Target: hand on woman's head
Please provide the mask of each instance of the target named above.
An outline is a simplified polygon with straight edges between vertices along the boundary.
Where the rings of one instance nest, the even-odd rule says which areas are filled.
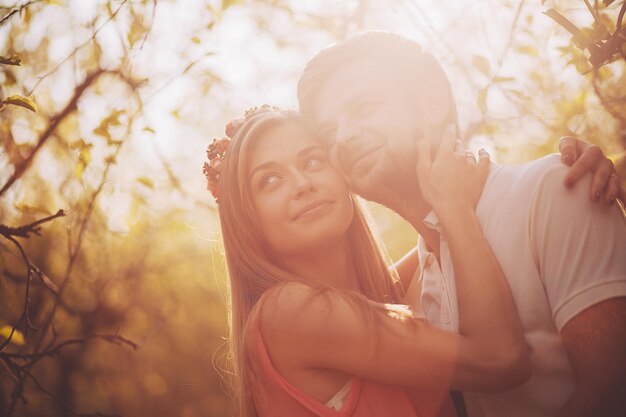
[[[490,161],[488,153],[480,150],[478,163],[471,152],[459,152],[455,126],[450,124],[444,131],[438,147],[433,154],[432,149],[432,142],[428,136],[418,142],[417,147],[418,158],[417,165],[417,176],[423,198],[436,210],[448,206],[465,206],[473,209],[478,201],[488,174]]]

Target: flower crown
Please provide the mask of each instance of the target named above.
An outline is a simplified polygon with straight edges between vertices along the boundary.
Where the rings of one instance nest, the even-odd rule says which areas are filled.
[[[281,110],[277,107],[264,104],[259,107],[254,107],[245,111],[244,116],[240,118],[234,119],[228,122],[225,128],[225,132],[226,136],[221,138],[214,138],[211,144],[206,149],[208,161],[203,164],[203,172],[207,180],[207,188],[211,193],[218,204],[219,202],[219,182],[222,164],[224,158],[230,141],[236,133],[245,123],[258,114],[272,112],[280,112]]]

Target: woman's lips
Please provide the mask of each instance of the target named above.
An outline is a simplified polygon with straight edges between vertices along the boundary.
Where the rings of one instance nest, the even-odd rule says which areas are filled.
[[[327,200],[320,200],[309,204],[303,207],[296,215],[293,220],[297,222],[304,222],[315,218],[325,213],[330,206],[334,202]]]

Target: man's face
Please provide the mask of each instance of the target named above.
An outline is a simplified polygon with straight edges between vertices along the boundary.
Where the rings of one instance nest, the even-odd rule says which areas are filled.
[[[418,99],[410,92],[414,89],[401,79],[398,72],[385,63],[372,60],[356,61],[342,68],[329,77],[317,94],[313,116],[321,137],[326,142],[332,162],[353,190],[368,199],[378,200],[394,182],[406,180],[407,173],[414,175],[415,163],[415,143],[417,132],[421,130],[417,107]]]

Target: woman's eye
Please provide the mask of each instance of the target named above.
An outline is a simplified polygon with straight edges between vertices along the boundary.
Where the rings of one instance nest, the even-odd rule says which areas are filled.
[[[276,183],[280,180],[280,176],[273,174],[268,174],[262,178],[258,186],[262,189],[268,186],[272,185]]]

